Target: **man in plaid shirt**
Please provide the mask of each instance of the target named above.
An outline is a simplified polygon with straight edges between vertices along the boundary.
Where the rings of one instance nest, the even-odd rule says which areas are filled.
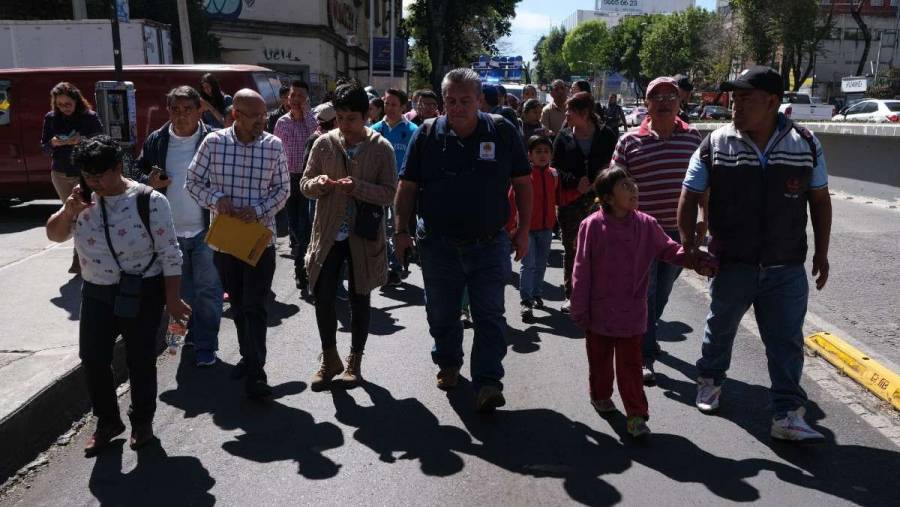
[[[267,311],[265,306],[271,287],[275,269],[275,215],[284,206],[289,194],[289,178],[286,158],[280,139],[263,131],[266,124],[266,104],[258,93],[248,88],[235,93],[233,107],[234,123],[232,127],[210,133],[202,142],[189,168],[185,187],[199,204],[212,210],[213,219],[219,214],[229,214],[247,222],[261,221],[274,233],[271,242],[254,267],[228,254],[215,252],[214,261],[224,287],[229,294],[242,358],[231,373],[233,378],[246,378],[247,395],[254,400],[270,397],[271,392],[264,369],[266,353]]]
[[[306,290],[306,271],[304,267],[304,255],[309,243],[312,221],[310,201],[300,192],[299,182],[304,170],[303,164],[307,141],[317,128],[318,124],[309,107],[308,85],[299,79],[291,82],[288,98],[291,110],[278,119],[273,134],[282,140],[290,174],[290,195],[287,205],[287,211],[289,223],[291,248],[294,259],[295,280],[297,289]]]

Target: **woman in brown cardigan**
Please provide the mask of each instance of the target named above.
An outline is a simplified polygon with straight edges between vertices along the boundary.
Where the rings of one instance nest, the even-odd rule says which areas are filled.
[[[300,186],[304,195],[317,201],[310,243],[305,259],[309,282],[314,291],[317,322],[323,349],[318,370],[312,377],[310,387],[314,392],[328,388],[333,377],[344,371],[343,382],[352,388],[361,378],[361,360],[369,329],[370,315],[370,291],[387,283],[387,257],[383,215],[378,221],[373,240],[366,240],[357,223],[358,210],[363,206],[368,213],[391,204],[397,185],[396,161],[391,144],[379,134],[364,126],[369,103],[365,91],[357,82],[338,85],[333,103],[337,113],[337,128],[319,137],[314,144]],[[341,268],[346,260],[350,268],[349,273],[352,343],[345,370],[336,347],[337,318],[335,308],[337,287],[341,280]]]

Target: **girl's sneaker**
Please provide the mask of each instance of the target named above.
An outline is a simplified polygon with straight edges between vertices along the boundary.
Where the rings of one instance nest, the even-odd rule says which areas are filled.
[[[648,426],[647,426],[645,418],[638,416],[630,416],[627,420],[627,431],[632,437],[638,439],[650,434],[651,432]]]
[[[591,400],[591,404],[597,413],[602,416],[606,416],[616,411],[616,407],[614,403],[611,399],[607,399],[603,400]]]

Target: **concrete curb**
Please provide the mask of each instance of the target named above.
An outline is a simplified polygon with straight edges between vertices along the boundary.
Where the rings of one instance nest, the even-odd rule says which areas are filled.
[[[43,390],[0,422],[0,486],[4,483],[51,445],[91,408],[81,362],[47,386]],[[127,370],[124,340],[119,337],[114,348],[112,367],[115,380],[117,386],[127,380]],[[157,334],[157,354],[164,350],[164,327],[160,325],[160,330]]]
[[[891,404],[896,410],[900,410],[900,376],[835,335],[825,332],[819,332],[805,338],[806,347],[836,367],[842,372],[880,398]]]

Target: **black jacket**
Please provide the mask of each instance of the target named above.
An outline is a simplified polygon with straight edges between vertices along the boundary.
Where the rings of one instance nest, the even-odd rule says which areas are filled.
[[[136,165],[141,175],[140,179],[142,183],[149,184],[149,175],[156,165],[165,172],[168,146],[170,138],[169,128],[171,122],[167,122],[155,131],[151,132],[145,140],[140,155],[136,161]],[[199,148],[200,144],[209,133],[218,129],[201,122],[199,135],[196,148]],[[209,225],[210,211],[204,206],[200,206],[203,210],[204,222]],[[167,188],[156,189],[165,195]]]
[[[571,128],[563,128],[555,138],[551,165],[558,171],[561,188],[577,188],[580,178],[586,176],[593,183],[600,171],[609,166],[618,138],[617,133],[607,126],[595,128],[589,156],[585,157],[575,139]]]

